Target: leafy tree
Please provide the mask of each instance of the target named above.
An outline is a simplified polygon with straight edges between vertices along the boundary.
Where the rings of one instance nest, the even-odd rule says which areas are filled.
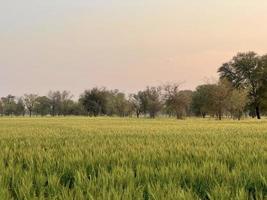
[[[261,100],[262,110],[266,115],[267,113],[267,54],[261,57],[261,59],[262,73],[262,85],[260,89],[260,93],[262,94],[261,96]]]
[[[176,84],[168,84],[164,86],[165,94],[165,103],[167,110],[171,113],[175,113],[177,119],[180,119],[185,115],[189,114],[190,107],[192,96],[192,91],[179,91],[179,84],[175,83]]]
[[[123,117],[127,115],[128,115],[129,111],[129,103],[127,99],[126,100],[126,95],[118,90],[113,90],[109,91],[105,91],[107,92],[107,115],[111,116],[113,115],[117,115]]]
[[[10,115],[14,114],[16,110],[16,107],[15,96],[11,95],[6,96],[8,97],[2,97],[1,99],[2,103],[3,111],[4,114],[9,116]]]
[[[44,96],[41,96],[36,99],[36,103],[34,109],[35,113],[42,116],[49,115],[51,112],[51,101],[48,97]]]
[[[126,117],[129,112],[129,103],[126,98],[124,93],[120,92],[118,92],[117,94],[116,92],[115,99],[115,110],[117,115],[121,117]]]
[[[60,113],[58,114],[61,114],[65,116],[66,115],[70,114],[74,103],[72,99],[73,95],[68,91],[63,91],[60,95]]]
[[[146,91],[139,91],[137,95],[138,99],[139,102],[140,100],[140,108],[141,114],[142,112],[145,116],[148,112],[149,102],[148,96]]]
[[[101,114],[106,114],[107,108],[107,92],[105,88],[100,88],[102,89],[96,88],[94,88],[90,90],[87,90],[81,95],[80,100],[79,100],[84,107],[87,112],[90,116],[97,116]]]
[[[50,98],[51,108],[51,114],[52,116],[59,115],[61,112],[61,92],[59,91],[49,91],[48,96],[49,100]]]
[[[86,115],[86,113],[84,109],[82,104],[80,102],[76,102],[72,100],[70,100],[68,104],[68,113],[66,114],[71,115]]]
[[[38,98],[38,95],[34,94],[25,94],[24,97],[24,103],[29,112],[29,116],[31,117],[32,116],[32,112],[36,103],[36,99]]]
[[[222,80],[218,82],[220,83],[214,84],[206,84],[198,86],[192,97],[192,108],[193,112],[197,115],[201,115],[204,119],[207,114],[211,116],[217,116],[218,119],[221,120],[223,115],[226,110],[227,102],[227,98],[230,93],[231,89],[231,85],[228,81],[224,80]]]
[[[25,107],[24,103],[23,98],[19,98],[16,104],[15,115],[20,116],[18,115],[23,115],[24,117],[25,113]]]
[[[106,96],[107,94],[106,99],[107,97],[106,113],[108,116],[112,116],[116,114],[115,104],[116,104],[115,98],[116,94],[117,92],[118,94],[118,90],[110,90],[112,91],[107,91]]]
[[[192,101],[193,91],[189,90],[181,90],[179,93],[179,95],[183,101],[184,106],[183,110],[183,114],[187,116],[191,116],[192,112],[192,108],[191,107]]]
[[[4,111],[3,104],[0,98],[0,115],[3,116],[4,115]]]
[[[145,91],[144,92],[144,102],[147,103],[147,108],[146,108],[149,114],[150,118],[155,118],[158,113],[162,108],[163,106],[161,92],[161,87],[147,87]]]
[[[214,85],[213,89],[212,100],[210,107],[212,112],[219,118],[217,119],[221,120],[224,113],[227,107],[227,98],[230,94],[232,87],[231,89],[231,84],[226,80],[222,80],[224,79],[220,80],[218,84]]]
[[[261,58],[256,53],[252,52],[246,53],[239,53],[234,57],[233,57],[231,61],[227,63],[225,63],[220,67],[218,71],[220,75],[220,78],[225,78],[229,80],[236,88],[242,88],[248,90],[248,96],[250,100],[252,106],[254,107],[257,118],[259,119],[261,118],[260,111],[262,105],[263,95],[263,91],[264,85],[264,81],[266,78],[264,75],[267,67],[265,57]]]
[[[246,107],[248,101],[247,96],[247,92],[246,90],[238,89],[233,89],[227,99],[227,103],[228,105],[227,107],[233,118],[236,119],[240,120],[243,114]]]
[[[197,87],[195,92],[193,93],[192,98],[192,102],[191,106],[194,113],[198,116],[200,115],[201,116],[204,118],[205,118],[207,114],[211,114],[211,106],[213,102],[213,93],[215,86],[214,84],[205,84]]]
[[[122,117],[128,116],[132,114],[133,110],[132,104],[131,103],[126,97],[126,95],[118,90],[109,90],[111,91],[106,91],[107,93],[107,102],[106,111],[108,116],[111,116],[116,115]]]

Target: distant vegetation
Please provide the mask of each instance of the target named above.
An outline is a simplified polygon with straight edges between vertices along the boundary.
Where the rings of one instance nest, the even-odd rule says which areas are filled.
[[[0,115],[12,116],[27,115],[31,116],[34,115],[44,116],[48,115],[55,116],[78,115],[99,116],[118,116],[123,117],[136,115],[137,117],[146,116],[153,118],[159,115],[174,116],[179,119],[189,116],[200,116],[204,118],[210,116],[220,119],[226,117],[236,119],[240,119],[245,116],[257,117],[259,120],[262,114],[266,114],[267,108],[267,55],[261,57],[252,51],[247,53],[239,53],[228,62],[222,65],[218,70],[221,79],[216,83],[208,83],[198,86],[195,91],[187,90],[180,90],[179,84],[168,84],[155,87],[149,87],[134,94],[127,95],[119,90],[108,90],[105,88],[93,88],[85,91],[80,96],[79,101],[74,101],[70,92],[66,91],[50,91],[47,96],[39,96],[35,94],[26,94],[22,97],[17,97],[10,95],[1,98],[0,105]]]

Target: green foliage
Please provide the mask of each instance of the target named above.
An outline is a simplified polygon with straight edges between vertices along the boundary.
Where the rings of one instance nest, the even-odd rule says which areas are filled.
[[[149,114],[150,118],[155,118],[162,108],[163,106],[161,91],[161,87],[148,87],[142,92],[143,94],[143,105],[144,109],[146,106],[146,109]],[[145,109],[143,110],[144,114],[146,114]]]
[[[9,95],[6,97],[2,97],[1,100],[2,104],[1,102],[1,107],[2,113],[9,116],[14,114],[16,111],[16,107],[15,96]]]
[[[248,95],[251,104],[254,108],[258,119],[262,118],[261,117],[260,112],[262,108],[263,100],[265,96],[266,84],[266,80],[267,60],[266,56],[260,56],[253,52],[249,52],[245,53],[239,53],[235,56],[228,62],[223,64],[218,70],[219,74],[220,74],[220,78],[224,79],[225,78],[229,80],[236,88],[240,88],[248,90]]]
[[[102,115],[103,115],[107,113],[107,104],[108,98],[107,100],[108,94],[105,88],[94,88],[90,90],[87,90],[81,95],[80,100],[79,100],[84,107],[84,108],[90,116],[91,115],[95,116]]]
[[[25,94],[24,97],[24,103],[26,107],[29,112],[30,117],[32,114],[32,112],[37,102],[36,100],[38,97],[38,95],[36,94]]]
[[[49,98],[45,96],[41,96],[36,99],[36,103],[34,108],[34,112],[39,115],[43,116],[48,115],[51,113],[51,102]]]
[[[246,106],[248,102],[247,97],[247,92],[248,91],[239,89],[235,89],[233,90],[232,90],[227,98],[227,109],[231,114],[233,118],[236,118],[240,120],[244,112]]]
[[[214,102],[214,94],[216,90],[216,84],[204,84],[206,85],[201,85],[197,87],[195,92],[193,93],[192,100],[192,109],[194,113],[198,116],[200,116],[198,115],[202,116],[204,119],[207,114],[213,115],[215,111],[213,110],[215,109]]]
[[[25,115],[25,108],[24,103],[22,98],[19,98],[16,104],[15,115],[19,116],[20,115]]]
[[[267,123],[265,119],[261,121],[250,120],[238,121],[225,120],[221,122],[208,119],[189,119],[185,121],[179,121],[167,119],[160,119],[152,120],[148,119],[90,118],[75,117],[59,118],[4,118],[0,119],[0,199],[140,199],[177,199],[188,200],[203,199],[262,200],[267,198],[267,169],[266,165],[267,157]]]
[[[185,90],[179,91],[179,84],[168,84],[164,86],[165,94],[164,93],[165,103],[165,108],[166,112],[170,115],[175,115],[177,119],[179,119],[183,118],[184,115],[188,116],[191,114],[191,110],[190,105],[191,105],[193,92],[189,90]]]

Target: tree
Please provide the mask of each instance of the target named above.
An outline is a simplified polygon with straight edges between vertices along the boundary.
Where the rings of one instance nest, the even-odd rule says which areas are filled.
[[[114,90],[106,91],[107,104],[106,108],[106,112],[108,116],[119,115],[117,116],[123,117],[127,116],[129,113],[130,105],[127,99],[125,94],[116,89],[117,90]]]
[[[178,93],[182,96],[184,96],[185,102],[184,107],[184,111],[186,116],[191,116],[192,114],[192,110],[191,106],[192,102],[193,91],[191,90],[182,90]]]
[[[17,101],[16,105],[15,114],[15,115],[20,116],[18,115],[23,115],[24,117],[25,113],[25,107],[24,103],[23,98],[19,98]]]
[[[216,84],[206,84],[198,86],[192,97],[192,108],[193,112],[197,115],[201,115],[204,119],[207,114],[211,116],[215,116],[220,120],[221,120],[224,113],[226,111],[227,99],[231,90],[231,84],[227,81],[222,79]]]
[[[130,111],[129,112],[130,106],[130,105],[127,99],[126,100],[126,95],[118,90],[112,90],[110,91],[106,91],[107,95],[107,108],[106,106],[107,115],[112,116],[115,114],[116,115],[121,116],[119,117],[124,117],[128,115]]]
[[[239,53],[229,62],[222,65],[218,70],[221,79],[224,78],[228,79],[236,88],[242,88],[248,90],[248,96],[255,110],[256,115],[259,120],[261,118],[260,111],[262,103],[263,95],[264,80],[266,80],[266,77],[264,77],[264,73],[266,70],[267,66],[266,62],[265,57],[259,57],[256,53],[252,52],[246,53]]]
[[[52,116],[59,115],[61,111],[61,95],[60,91],[49,91],[48,96],[49,100],[50,98],[51,108],[51,114]]]
[[[183,116],[188,114],[190,109],[190,106],[192,98],[192,91],[179,91],[179,87],[180,85],[176,83],[172,84],[168,84],[164,86],[165,94],[165,103],[167,110],[171,113],[175,113],[177,119],[182,119]]]
[[[261,65],[263,70],[262,75],[262,85],[260,89],[260,93],[263,95],[261,95],[261,99],[262,111],[264,111],[266,115],[267,111],[267,54],[261,57]]]
[[[73,95],[68,91],[64,90],[66,91],[63,91],[60,95],[60,114],[63,114],[64,116],[70,114],[72,107],[74,103],[72,100]]]
[[[118,90],[110,90],[112,91],[107,91],[107,95],[106,99],[107,97],[106,113],[108,116],[112,116],[116,114],[115,104],[116,104],[115,98],[116,94],[117,92],[118,94]]]
[[[32,116],[32,112],[36,103],[36,99],[38,98],[38,95],[34,94],[25,94],[24,97],[24,103],[29,112],[29,116],[31,117]]]
[[[71,115],[86,115],[86,113],[81,103],[80,102],[76,102],[72,100],[70,100],[68,104],[68,113],[66,114]]]
[[[192,101],[191,105],[192,109],[195,114],[195,115],[199,116],[199,115],[205,118],[207,114],[211,114],[213,109],[211,107],[213,99],[213,93],[215,85],[216,84],[205,84],[197,87],[195,92],[193,93],[192,97]]]
[[[51,113],[51,101],[48,97],[44,96],[41,96],[36,99],[36,103],[34,108],[34,112],[39,115],[43,116],[47,115]]]
[[[233,89],[227,99],[227,103],[228,105],[227,107],[233,118],[236,119],[240,120],[243,114],[248,101],[247,96],[247,92],[246,90],[238,89]]]
[[[158,113],[161,109],[163,105],[161,97],[161,87],[147,87],[143,94],[144,102],[141,103],[145,103],[146,103],[147,108],[146,108],[149,114],[150,118],[155,118]],[[146,104],[142,105],[144,106]]]
[[[3,110],[3,114],[8,115],[8,116],[14,114],[16,109],[16,107],[15,96],[11,95],[6,96],[8,97],[3,97],[1,98]]]
[[[129,101],[131,105],[131,106],[136,114],[136,117],[139,118],[142,111],[141,106],[142,108],[142,102],[139,95],[137,94],[131,94],[130,97]]]
[[[226,110],[227,104],[227,98],[230,94],[232,87],[231,89],[231,84],[226,80],[222,79],[217,83],[219,84],[214,85],[213,90],[212,101],[210,107],[219,120],[221,120],[225,110]]]
[[[146,92],[147,91],[139,91],[137,95],[138,99],[140,102],[140,110],[141,112],[139,113],[143,113],[146,117],[146,115],[148,112],[149,101],[148,96]]]
[[[3,116],[4,115],[4,111],[3,104],[0,98],[0,115]]]
[[[115,99],[115,110],[117,115],[121,117],[125,117],[128,114],[129,110],[129,103],[126,98],[124,93],[120,92],[118,92],[117,94],[116,92]]]
[[[106,114],[107,102],[107,92],[105,88],[94,88],[90,90],[87,90],[81,95],[80,100],[79,100],[84,107],[87,112],[90,116],[97,116],[101,114]]]

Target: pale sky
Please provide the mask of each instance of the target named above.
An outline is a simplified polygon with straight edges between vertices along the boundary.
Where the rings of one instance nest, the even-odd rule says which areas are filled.
[[[184,82],[183,88],[193,89],[208,78],[217,78],[217,68],[238,52],[252,50],[262,54],[267,53],[267,0],[261,0],[7,0],[0,0],[0,97],[8,94],[21,95],[28,93],[46,94],[50,90],[69,90],[77,96],[86,89],[96,86],[105,86],[111,89],[117,88],[126,92],[133,92],[148,85],[157,85],[167,82]]]

